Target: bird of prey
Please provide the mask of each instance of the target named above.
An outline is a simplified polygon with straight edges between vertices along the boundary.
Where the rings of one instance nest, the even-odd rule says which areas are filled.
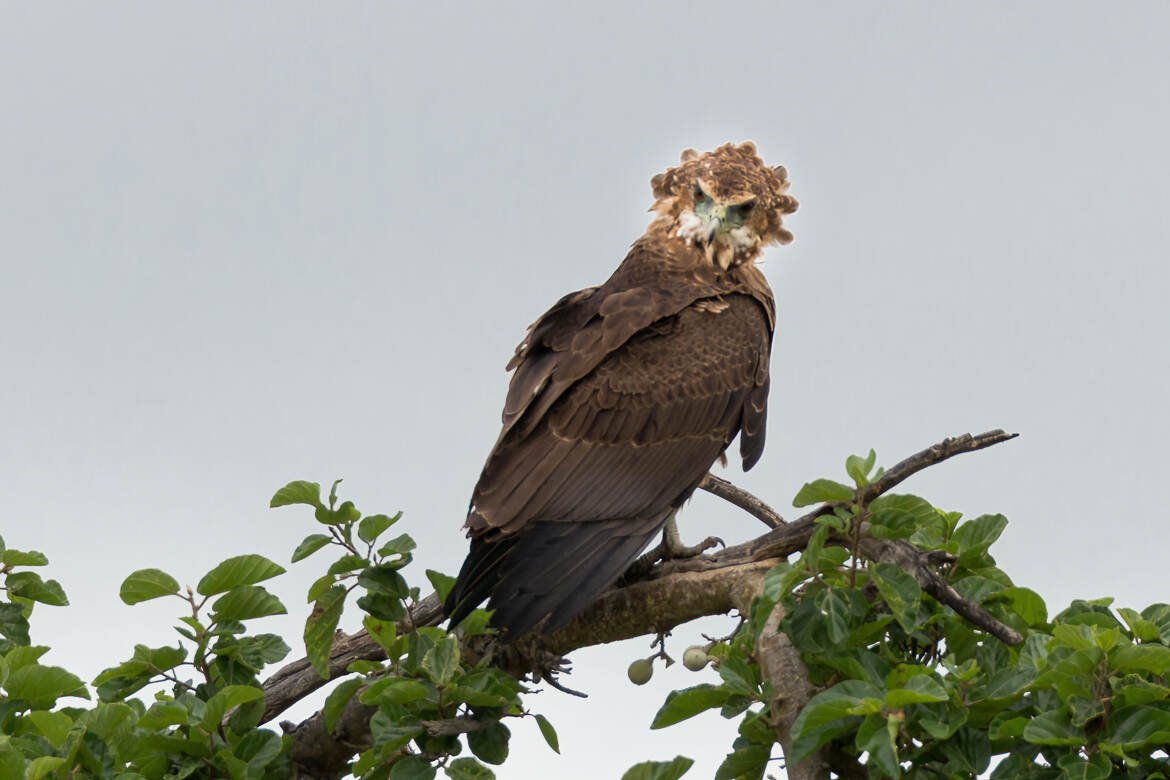
[[[471,548],[444,606],[453,626],[486,599],[495,625],[513,637],[538,627],[545,634],[565,624],[613,583],[689,497],[738,433],[744,470],[751,469],[763,452],[774,300],[763,273],[754,265],[765,246],[793,240],[781,217],[796,210],[784,167],[766,167],[751,142],[724,145],[705,154],[684,150],[679,165],[651,178],[654,219],[606,283],[566,295],[532,325],[506,368],[513,371],[503,413],[503,428],[476,484],[465,526]]]

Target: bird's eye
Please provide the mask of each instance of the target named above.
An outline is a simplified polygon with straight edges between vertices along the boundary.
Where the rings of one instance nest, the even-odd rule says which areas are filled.
[[[737,208],[740,214],[744,217],[748,216],[752,211],[756,204],[756,200],[751,200],[738,204]]]
[[[701,203],[706,197],[706,196],[702,189],[697,185],[694,187],[693,199],[695,203]]]

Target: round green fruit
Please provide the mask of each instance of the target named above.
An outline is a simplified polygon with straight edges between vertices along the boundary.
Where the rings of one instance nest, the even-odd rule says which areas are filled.
[[[707,651],[703,646],[692,646],[687,648],[683,656],[683,663],[686,668],[692,671],[698,671],[702,669],[707,665],[709,658]]]
[[[651,679],[653,671],[652,662],[647,659],[640,659],[631,663],[628,669],[628,676],[631,682],[637,685],[644,685]]]

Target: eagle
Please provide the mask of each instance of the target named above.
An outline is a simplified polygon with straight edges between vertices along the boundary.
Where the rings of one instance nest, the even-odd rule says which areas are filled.
[[[564,625],[608,588],[673,517],[738,433],[743,469],[751,469],[763,452],[775,305],[771,290],[756,262],[765,246],[793,240],[781,218],[797,209],[784,166],[767,167],[750,141],[737,146],[729,143],[705,154],[685,149],[679,165],[651,178],[654,218],[606,283],[568,294],[531,325],[506,368],[513,371],[502,416],[503,426],[475,487],[465,525],[471,548],[443,605],[453,627],[487,599],[491,624],[512,638],[536,629],[546,634]]]

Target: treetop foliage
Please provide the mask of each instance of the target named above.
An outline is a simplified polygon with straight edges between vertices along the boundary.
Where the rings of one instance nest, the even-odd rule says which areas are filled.
[[[797,493],[796,506],[826,505],[803,552],[767,570],[748,611],[728,636],[688,650],[684,662],[707,680],[669,695],[648,726],[656,730],[711,711],[738,722],[738,733],[715,780],[756,780],[817,755],[841,777],[1052,778],[1170,778],[1170,605],[1158,603],[1143,609],[1113,608],[1110,598],[1076,602],[1052,616],[1039,594],[1014,584],[990,553],[1008,524],[1001,514],[966,519],[909,493],[869,497],[865,489],[883,476],[872,451],[845,462],[851,485],[827,479],[812,480]],[[63,587],[35,571],[49,564],[44,553],[0,547],[4,597],[0,607],[0,778],[116,778],[120,780],[231,778],[235,780],[352,775],[372,779],[429,780],[441,772],[454,780],[489,779],[508,756],[513,728],[533,728],[558,752],[558,735],[548,719],[527,709],[535,691],[503,666],[485,611],[479,609],[452,631],[411,623],[421,600],[421,578],[406,579],[416,545],[408,533],[392,534],[403,515],[362,514],[351,501],[338,501],[338,479],[324,498],[317,482],[293,481],[274,494],[271,506],[309,506],[319,526],[292,551],[291,562],[322,561],[322,573],[306,594],[311,607],[298,641],[252,630],[251,621],[288,610],[264,585],[286,568],[258,553],[228,557],[190,587],[163,569],[143,568],[128,575],[118,594],[127,605],[167,597],[180,605],[174,646],[135,645],[131,657],[87,682],[63,668],[39,663],[49,647],[33,644],[29,620],[37,605],[68,606]],[[328,735],[357,726],[363,742],[347,767],[322,773],[292,736],[269,728],[272,688],[261,678],[267,668],[286,659],[295,643],[320,679],[341,678],[317,713]],[[1001,641],[928,594],[913,570],[861,554],[865,539],[906,541],[923,554],[950,588],[1020,636],[1018,645]],[[812,695],[791,722],[781,722],[777,687],[760,644],[779,630],[799,653]],[[359,610],[379,653],[340,665],[333,648],[337,626],[345,610]],[[693,760],[681,757],[635,765],[623,780],[674,780],[688,772]],[[453,578],[428,569],[424,577],[441,601]],[[641,663],[670,662],[663,648]]]

